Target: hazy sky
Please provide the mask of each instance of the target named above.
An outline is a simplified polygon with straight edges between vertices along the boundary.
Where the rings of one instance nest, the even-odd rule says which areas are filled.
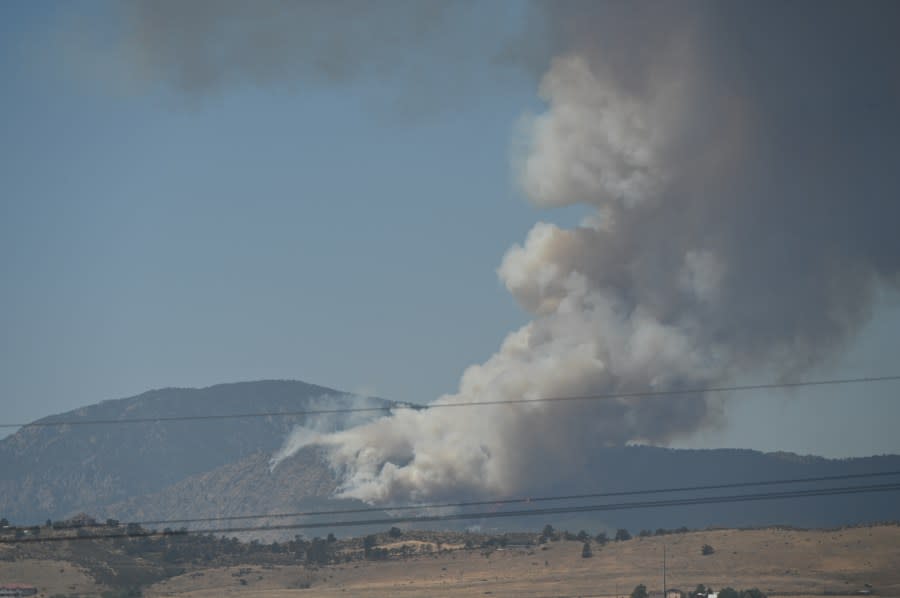
[[[25,421],[102,400],[169,386],[202,386],[238,380],[289,378],[400,400],[426,402],[455,388],[463,368],[491,356],[506,334],[529,319],[497,280],[496,269],[505,251],[540,219],[571,225],[583,214],[579,209],[539,210],[528,204],[512,180],[510,158],[521,115],[541,109],[535,78],[525,70],[472,72],[476,84],[429,107],[434,81],[397,83],[404,75],[308,78],[287,86],[242,80],[207,89],[185,91],[128,77],[118,36],[131,34],[116,23],[122,16],[102,3],[19,3],[0,4],[0,112],[4,129],[0,141],[0,397],[4,422]],[[733,446],[844,456],[900,451],[898,382],[803,391],[736,395],[727,403],[727,424],[681,444],[692,446]],[[807,378],[900,374],[900,314],[894,297],[885,297],[850,351],[839,362],[810,372]],[[434,54],[431,70],[454,72],[460,62]]]

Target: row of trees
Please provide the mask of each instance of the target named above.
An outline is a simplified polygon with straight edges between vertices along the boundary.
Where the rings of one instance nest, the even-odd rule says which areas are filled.
[[[548,524],[544,526],[539,539],[540,543],[545,543],[549,541],[558,541],[562,539],[569,541],[574,541],[589,542],[593,540],[597,543],[602,545],[612,541],[604,531],[592,536],[583,529],[576,534],[572,533],[567,530],[560,532],[554,529],[552,525]],[[617,530],[612,540],[617,541],[627,541],[633,538],[627,529],[622,528]]]
[[[746,590],[737,590],[728,586],[718,591],[718,598],[767,598],[766,594],[757,588],[753,588]],[[700,584],[696,588],[693,592],[688,593],[688,598],[706,598],[710,593],[714,593],[713,589]],[[638,584],[630,594],[630,598],[649,598],[649,594],[644,584]]]
[[[583,530],[576,534],[566,531],[559,532],[554,529],[552,525],[548,524],[543,527],[540,538],[542,543],[549,541],[556,541],[563,539],[570,541],[575,541],[588,542],[592,540],[601,545],[605,544],[611,541],[627,541],[633,538],[632,534],[625,528],[618,528],[611,539],[605,531],[592,536]],[[646,530],[642,530],[638,533],[638,537],[662,536],[664,535],[686,533],[690,531],[686,526],[674,529],[659,528],[654,531]]]
[[[753,588],[745,590],[737,590],[730,587],[726,587],[718,591],[719,598],[767,598],[766,594],[757,588]],[[714,592],[713,588],[704,586],[703,584],[699,584],[694,591],[688,594],[688,598],[704,598]]]
[[[99,522],[93,518],[85,514],[79,514],[69,519],[54,521],[50,519],[46,520],[44,527],[59,530],[64,529],[87,528],[101,527],[114,528],[118,527],[120,524],[119,520],[110,518],[103,522]],[[0,518],[0,529],[17,529],[40,530],[40,525],[16,526],[11,524],[7,518]]]

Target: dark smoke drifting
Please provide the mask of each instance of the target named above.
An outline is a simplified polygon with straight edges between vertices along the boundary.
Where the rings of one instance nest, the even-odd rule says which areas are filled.
[[[426,0],[292,0],[131,0],[115,5],[124,34],[113,48],[93,50],[122,57],[118,77],[130,82],[160,84],[193,97],[201,97],[239,87],[285,88],[291,90],[350,84],[361,80],[385,89],[386,99],[407,111],[436,112],[460,102],[469,89],[491,83],[481,62],[503,62],[510,33],[515,26],[514,6],[500,3],[478,3],[468,0],[449,2]],[[107,57],[93,57],[93,62],[111,62]]]
[[[525,119],[514,162],[521,189],[539,207],[585,204],[594,212],[572,230],[538,222],[524,241],[508,250],[498,269],[499,278],[534,320],[508,336],[493,357],[464,371],[458,392],[437,402],[462,402],[705,387],[748,376],[791,377],[835,357],[869,317],[877,291],[896,288],[900,275],[900,5],[895,3],[791,2],[560,2],[535,4],[536,26],[509,46],[522,52],[509,62],[550,64],[538,87],[547,109]],[[716,403],[700,394],[642,401],[620,400],[551,406],[542,404],[406,411],[336,433],[315,434],[306,429],[292,446],[320,444],[343,479],[342,495],[375,502],[518,493],[585,475],[593,448],[632,442],[666,443],[717,418]],[[227,72],[272,77],[294,61],[278,58],[257,75],[243,55],[227,56]],[[180,48],[174,59],[185,62],[185,73],[202,70]],[[542,56],[535,49],[552,48],[552,56]],[[414,8],[405,24],[419,21]],[[342,58],[324,53],[323,62]],[[371,39],[376,56],[381,40]]]

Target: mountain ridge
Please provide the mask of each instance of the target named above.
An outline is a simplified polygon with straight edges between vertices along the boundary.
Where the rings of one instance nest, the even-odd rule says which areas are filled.
[[[10,519],[38,521],[63,517],[84,506],[111,503],[154,492],[186,478],[238,460],[259,450],[274,451],[293,428],[309,421],[304,415],[180,421],[45,426],[25,427],[0,441],[0,512]],[[41,419],[45,423],[59,421],[137,419],[256,412],[302,411],[321,404],[351,406],[360,404],[385,406],[393,404],[382,399],[358,397],[345,392],[303,382],[268,380],[217,385],[199,389],[159,389],[120,399],[112,399]],[[340,425],[340,417],[334,416],[334,425]]]
[[[318,429],[337,429],[360,422],[361,415],[336,413],[313,419],[295,415],[205,420],[128,423],[120,425],[68,425],[24,428],[0,441],[0,515],[22,524],[62,518],[81,511],[128,521],[234,516],[340,508],[363,503],[333,498],[340,482],[316,449],[308,446],[270,470],[269,459],[296,426],[314,422]],[[672,449],[641,445],[606,448],[590,455],[590,466],[569,480],[546,482],[536,479],[524,492],[531,496],[603,492],[865,473],[900,470],[900,455],[837,459],[775,451],[767,453],[746,449]],[[172,388],[156,389],[130,397],[106,400],[37,421],[124,419],[310,410],[328,407],[386,406],[397,404],[383,399],[365,398],[322,386],[287,379],[216,384],[198,389]],[[817,527],[900,519],[900,507],[893,493],[877,495],[839,496],[805,500],[608,513],[588,519],[574,516],[559,519],[572,527],[655,528],[784,524]],[[511,527],[537,525],[532,519],[506,521]],[[497,522],[475,522],[489,527]]]

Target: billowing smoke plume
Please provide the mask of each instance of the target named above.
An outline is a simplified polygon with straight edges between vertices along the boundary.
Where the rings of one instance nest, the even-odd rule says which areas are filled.
[[[568,229],[542,222],[504,256],[497,273],[533,320],[508,336],[490,360],[466,369],[455,394],[439,398],[436,404],[705,387],[744,377],[795,376],[836,356],[868,316],[877,290],[897,287],[900,256],[900,4],[894,2],[582,2],[562,0],[536,4],[531,30],[505,44],[507,63],[550,65],[539,83],[545,111],[525,118],[513,162],[523,192],[535,205],[550,208],[581,203],[591,211],[579,227]],[[684,394],[652,399],[407,410],[338,432],[300,431],[286,452],[308,444],[320,444],[342,479],[342,494],[375,502],[518,493],[587,475],[595,448],[632,442],[664,443],[714,420],[718,411],[710,396]],[[167,3],[137,4],[150,14],[138,19],[147,68],[159,69],[188,89],[233,80],[290,81],[306,70],[334,79],[362,69],[396,71],[398,56],[437,46],[422,42],[449,32],[439,14],[464,6],[411,2],[398,20],[395,1],[385,13],[370,8],[381,3],[263,3],[230,3],[224,17],[165,22]]]
[[[465,371],[457,393],[440,398],[437,403],[512,399],[702,387],[752,375],[795,375],[834,356],[868,316],[877,287],[897,284],[900,264],[900,144],[897,13],[891,5],[712,3],[693,4],[553,3],[545,5],[551,29],[570,46],[553,60],[539,87],[547,111],[525,120],[523,147],[514,160],[523,191],[538,206],[588,205],[595,212],[569,231],[547,223],[536,224],[523,244],[510,248],[497,271],[503,283],[534,319],[508,336],[494,357]],[[343,477],[343,494],[371,501],[400,501],[472,494],[503,495],[574,478],[589,471],[592,448],[636,441],[661,443],[696,429],[716,415],[707,396],[679,395],[661,399],[604,401],[588,404],[534,404],[404,411],[359,427],[306,439],[326,447],[331,462]]]

